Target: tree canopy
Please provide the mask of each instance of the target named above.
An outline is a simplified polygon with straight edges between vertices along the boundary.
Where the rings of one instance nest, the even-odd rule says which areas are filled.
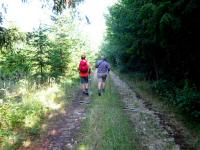
[[[200,79],[199,81],[200,71],[199,67],[200,65],[199,36],[200,31],[198,18],[200,18],[200,0],[179,0],[175,1],[171,0],[122,0],[112,7],[111,7],[107,16],[107,34],[102,48],[105,54],[115,66],[123,72],[129,72],[134,71],[143,73],[146,79],[157,81],[156,89],[162,91],[161,94],[172,95],[167,98],[175,103],[194,117],[199,117],[199,109],[200,105],[197,92],[192,93],[191,91],[197,91],[193,89],[200,87]],[[178,92],[174,86],[183,89]],[[171,90],[166,93],[167,89]],[[192,89],[188,90],[190,86]]]
[[[62,13],[63,10],[67,8],[75,8],[77,4],[85,0],[46,0],[42,1],[43,3],[43,5],[39,7],[44,7],[48,5],[48,6],[50,5],[53,12],[57,14],[60,13]],[[7,13],[8,9],[7,11],[7,5],[6,7],[5,2],[0,2],[0,25],[3,22],[4,18],[4,14]],[[27,0],[20,0],[24,3],[26,3],[29,1]]]
[[[152,79],[158,79],[162,76],[168,76],[168,78],[173,77],[178,80],[184,78],[189,79],[195,82],[199,82],[198,77],[200,73],[197,69],[200,64],[198,45],[199,22],[197,18],[200,18],[199,7],[199,0],[187,1],[171,1],[167,0],[161,1],[155,1],[149,0],[145,1],[137,0],[123,0],[110,8],[110,14],[107,18],[107,35],[105,45],[104,43],[106,54],[110,57],[113,62],[123,66],[124,69],[133,70],[144,70],[148,77]]]

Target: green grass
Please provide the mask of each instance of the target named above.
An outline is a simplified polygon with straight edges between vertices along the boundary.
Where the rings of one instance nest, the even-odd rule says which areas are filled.
[[[109,80],[107,85],[106,92],[101,96],[97,96],[97,84],[95,81],[92,85],[92,97],[91,95],[92,102],[89,107],[86,120],[84,121],[84,125],[82,133],[80,138],[82,139],[80,144],[78,145],[76,149],[85,150],[127,150],[142,149],[138,143],[135,134],[134,128],[128,118],[123,111],[123,105],[117,92],[115,87],[113,87],[113,83]]]
[[[13,97],[12,92],[6,97],[9,97],[9,100],[0,105],[0,149],[7,150],[18,149],[27,138],[31,137],[35,137],[40,134],[42,130],[41,126],[46,120],[47,113],[49,114],[55,111],[58,111],[70,103],[72,94],[71,94],[75,87],[79,85],[77,81],[71,82],[65,80],[64,83],[57,84],[45,86],[40,88],[41,89],[32,88],[21,85],[15,89],[13,87],[13,93],[17,93],[21,90],[26,91],[22,95],[20,101],[16,101]]]

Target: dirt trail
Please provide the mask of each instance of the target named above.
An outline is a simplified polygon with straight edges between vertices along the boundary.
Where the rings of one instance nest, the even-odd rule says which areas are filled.
[[[184,141],[178,141],[176,135],[175,131],[172,126],[169,125],[160,114],[147,106],[148,104],[139,97],[124,81],[120,80],[118,76],[111,72],[110,76],[118,90],[122,100],[125,104],[124,110],[128,115],[133,123],[133,125],[141,142],[142,145],[148,150],[193,150],[189,146],[185,145]],[[80,91],[75,91],[73,96],[73,100],[70,106],[64,109],[64,111],[58,112],[50,116],[48,123],[48,129],[46,133],[37,140],[33,142],[30,146],[22,148],[21,150],[74,150],[75,143],[79,143],[77,142],[76,137],[79,133],[81,125],[82,120],[86,119],[86,107],[90,102],[90,96],[83,96]]]
[[[82,91],[76,91],[74,94],[72,104],[68,107],[64,109],[66,110],[59,112],[55,113],[49,116],[48,125],[46,134],[42,135],[43,136],[36,141],[34,141],[30,146],[22,148],[22,150],[72,150],[74,146],[77,142],[75,138],[80,129],[82,120],[85,119],[85,106],[90,103],[90,98],[87,96],[83,96],[81,92]]]
[[[137,96],[135,92],[130,89],[126,83],[119,79],[119,77],[112,73],[111,72],[111,77],[114,82],[115,85],[119,91],[121,97],[123,102],[125,103],[125,109],[127,113],[134,125],[134,127],[140,139],[141,143],[146,149],[151,150],[169,150],[167,149],[173,150],[177,150],[181,149],[180,145],[176,143],[174,137],[170,135],[169,131],[173,131],[172,130],[169,125],[167,128],[169,130],[167,130],[162,126],[161,121],[161,120],[158,115],[155,114],[155,112],[146,108],[144,103]]]

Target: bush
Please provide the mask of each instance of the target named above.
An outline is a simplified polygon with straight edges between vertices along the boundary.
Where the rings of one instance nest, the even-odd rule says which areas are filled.
[[[200,120],[200,92],[193,86],[189,85],[189,82],[186,80],[184,84],[183,88],[177,88],[177,86],[171,82],[170,82],[166,80],[160,80],[156,81],[151,84],[153,91],[154,91],[163,99],[178,107],[185,115],[186,116],[190,117],[193,120]]]
[[[0,145],[1,145],[0,149],[16,149],[16,148],[21,142],[23,138],[27,135],[37,135],[40,130],[40,125],[41,121],[44,116],[46,109],[37,101],[33,101],[35,102],[23,103],[24,102],[18,103],[13,103],[15,102],[9,103],[4,103],[4,104],[0,106]]]
[[[189,81],[185,81],[185,83],[183,89],[176,90],[176,99],[178,107],[185,113],[186,113],[187,116],[191,117],[191,119],[200,120],[200,93],[194,86],[190,86],[188,82]]]
[[[12,103],[7,103],[3,104],[0,108],[0,115],[1,121],[0,125],[1,129],[6,129],[4,130],[18,128],[22,128],[26,127],[25,124],[26,118],[29,116],[37,116],[37,118],[41,118],[44,114],[44,108],[42,108],[42,105],[37,102],[30,104],[30,106],[28,106],[28,104],[19,103],[15,103],[11,104]],[[30,119],[33,121],[33,118]]]
[[[151,84],[152,88],[153,91],[155,92],[164,99],[169,102],[173,104],[176,104],[175,97],[175,85],[172,83],[166,80],[162,79],[157,81],[156,81]]]
[[[141,72],[134,72],[136,73],[129,74],[130,78],[132,79],[136,79],[138,81],[144,81],[145,79],[145,74]]]

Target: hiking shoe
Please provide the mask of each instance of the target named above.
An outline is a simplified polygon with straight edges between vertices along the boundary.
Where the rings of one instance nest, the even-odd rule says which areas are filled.
[[[89,93],[87,88],[85,91],[85,95],[87,95],[88,97]]]
[[[86,93],[85,91],[85,95],[89,96],[88,90]]]
[[[83,91],[82,94],[85,95],[89,96],[89,95],[88,91]]]
[[[98,90],[98,95],[101,96],[101,90]]]

